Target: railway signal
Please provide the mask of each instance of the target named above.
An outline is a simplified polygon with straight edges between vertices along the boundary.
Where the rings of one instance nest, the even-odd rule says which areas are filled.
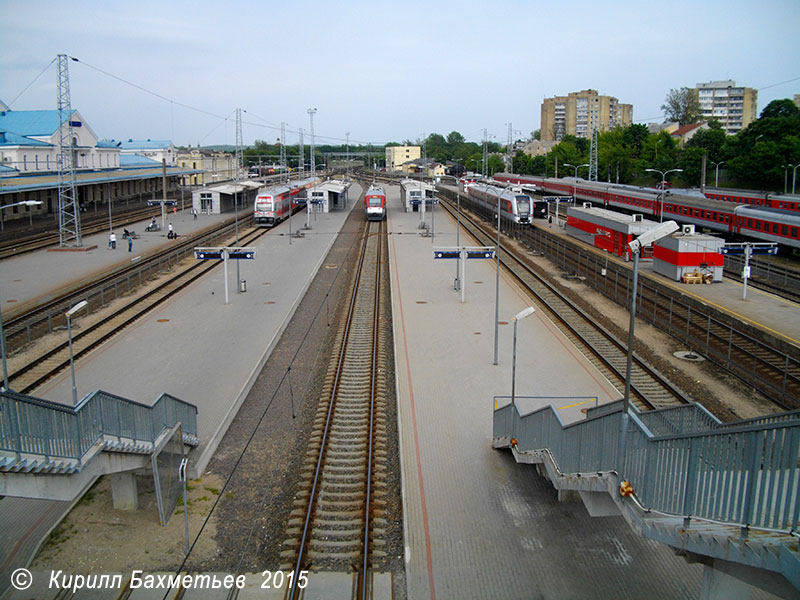
[[[223,260],[224,264],[224,276],[225,304],[229,304],[228,284],[227,265],[228,259],[237,260],[253,260],[255,257],[255,248],[251,247],[196,247],[194,250],[196,260]],[[239,289],[242,293],[246,291],[246,280],[238,280]]]

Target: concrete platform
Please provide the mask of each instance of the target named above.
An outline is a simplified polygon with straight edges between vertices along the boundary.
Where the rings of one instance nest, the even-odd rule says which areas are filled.
[[[660,283],[722,311],[728,313],[750,325],[764,330],[788,342],[800,347],[800,304],[779,297],[749,285],[743,300],[743,283],[727,278],[720,282],[700,285],[691,285],[675,281],[653,271],[652,260],[641,260],[640,265],[640,275],[652,278]],[[569,237],[563,226],[565,217],[562,213],[559,227],[555,222],[549,232]],[[609,260],[629,264],[616,256],[609,256]],[[544,221],[536,219],[535,226],[547,227]]]
[[[229,263],[230,304],[225,305],[222,264],[151,314],[75,364],[78,398],[99,388],[150,405],[163,391],[198,406],[198,430],[201,443],[190,460],[190,478],[202,473],[216,447],[329,250],[355,201],[344,210],[311,216],[312,228],[301,238],[288,238],[289,222],[282,223],[256,242],[256,260],[240,262],[241,277],[248,281],[247,293],[237,293],[235,264]],[[62,519],[72,505],[67,502],[53,502],[4,497],[0,504],[0,595],[14,569],[28,563],[51,529]],[[127,260],[127,249],[106,250],[105,237],[99,250],[81,254],[36,252],[0,263],[0,282],[17,272],[26,274],[13,292],[21,299],[48,293],[52,286],[70,282],[94,270],[107,268],[124,255]],[[71,406],[71,378],[67,372],[33,391],[33,395]],[[189,213],[172,221],[179,234],[231,216],[199,216],[196,222]],[[292,232],[306,224],[305,211],[291,217]],[[171,243],[161,231],[143,243]],[[357,198],[361,190],[355,183],[350,198]]]
[[[494,365],[495,264],[489,260],[468,260],[464,304],[453,287],[455,260],[433,260],[433,246],[455,246],[455,222],[436,208],[434,239],[418,235],[419,214],[404,212],[397,187],[389,185],[389,239],[406,541],[408,599],[565,598],[695,598],[700,590],[703,568],[676,557],[670,549],[639,536],[619,517],[592,519],[581,502],[558,503],[556,490],[530,466],[516,464],[510,453],[492,450],[492,396],[511,392],[512,318],[530,303],[520,289],[501,274],[499,302],[499,365]],[[562,335],[540,311],[518,323],[516,395],[546,397],[575,419],[589,396],[604,404],[622,396]],[[476,244],[462,232],[461,244]]]
[[[134,230],[140,237],[134,240],[132,252],[128,252],[127,240],[122,239],[123,227],[114,227],[117,238],[116,250],[111,250],[108,246],[109,232],[85,236],[81,239],[85,248],[96,247],[84,252],[50,252],[45,249],[0,261],[0,308],[4,314],[31,300],[48,296],[57,290],[89,275],[109,270],[113,266],[128,262],[137,256],[175,242],[167,239],[166,225],[162,231],[144,232],[145,227],[150,219],[126,226],[130,230]],[[174,230],[179,236],[204,229],[221,221],[233,218],[234,214],[210,215],[200,214],[195,221],[189,210],[169,214],[166,222],[173,224]],[[251,215],[251,207],[241,209],[240,217]]]

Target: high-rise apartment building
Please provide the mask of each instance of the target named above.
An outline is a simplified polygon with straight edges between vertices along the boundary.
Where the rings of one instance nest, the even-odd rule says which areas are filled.
[[[744,87],[737,87],[734,80],[724,80],[705,83],[698,83],[696,87],[703,121],[716,119],[727,133],[731,135],[738,133],[757,118],[757,90]]]
[[[571,93],[565,96],[544,99],[541,109],[541,125],[540,136],[542,141],[559,141],[567,134],[590,139],[593,130],[605,131],[630,125],[632,121],[632,104],[621,104],[616,97],[598,95],[598,91],[590,89]]]

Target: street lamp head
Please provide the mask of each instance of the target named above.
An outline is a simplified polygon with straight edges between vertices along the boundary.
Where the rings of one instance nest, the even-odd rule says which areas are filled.
[[[78,303],[72,307],[65,313],[67,317],[70,317],[82,309],[87,306],[88,302],[86,300],[82,300],[82,301]]]
[[[530,306],[523,310],[518,313],[514,318],[515,322],[523,319],[529,316],[535,312],[535,311],[534,307]]]
[[[44,203],[41,201],[30,200],[22,202],[22,204],[29,206],[41,205]]]
[[[679,229],[678,225],[675,221],[671,220],[660,224],[643,233],[629,243],[628,245],[632,253],[638,253],[642,248],[651,244],[671,234]]]
[[[645,169],[646,172],[659,172],[660,174],[660,171],[656,169],[650,168]]]

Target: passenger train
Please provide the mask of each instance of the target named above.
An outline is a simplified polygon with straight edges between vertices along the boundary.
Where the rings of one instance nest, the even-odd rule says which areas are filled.
[[[383,220],[386,216],[386,195],[383,187],[379,184],[372,184],[366,192],[364,197],[365,215],[368,220]]]
[[[468,197],[487,209],[496,212],[499,198],[500,210],[503,217],[508,218],[517,223],[529,223],[531,219],[531,208],[532,202],[530,196],[512,188],[502,188],[486,184],[472,184],[465,187]]]
[[[788,210],[792,210],[800,212],[800,195],[792,194],[781,194],[766,192],[760,192],[719,188],[713,188],[705,187],[705,196],[714,199],[724,201],[729,201],[757,206]]]
[[[797,211],[755,206],[685,194],[674,189],[662,195],[659,190],[648,188],[572,179],[558,179],[516,174],[501,173],[494,176],[497,181],[517,185],[534,184],[543,191],[568,195],[575,195],[576,201],[588,201],[609,208],[620,209],[657,218],[673,219],[681,223],[687,223],[717,231],[754,238],[760,240],[800,248],[800,215]]]
[[[254,201],[254,224],[263,227],[273,227],[291,215],[295,208],[306,203],[305,191],[319,182],[319,178],[307,178],[282,185],[260,189]]]

